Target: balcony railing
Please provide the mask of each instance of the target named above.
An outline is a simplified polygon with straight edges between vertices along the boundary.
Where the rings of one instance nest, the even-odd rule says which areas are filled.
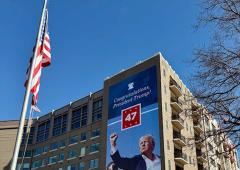
[[[174,85],[179,89],[181,90],[181,88],[174,79],[171,78],[170,81],[170,86],[173,85]]]
[[[175,96],[171,96],[171,106],[179,113],[183,111],[182,106],[182,102]]]
[[[201,137],[197,135],[196,137],[195,135],[195,140],[196,146],[201,148],[202,147],[204,146],[203,139],[202,137],[201,139]]]
[[[207,161],[206,154],[204,153],[200,150],[196,150],[196,153],[198,161],[202,162],[202,163]]]
[[[174,154],[175,160],[176,161],[181,164],[184,165],[188,163],[187,158],[187,156],[184,152],[183,154],[181,150],[174,150]]]
[[[198,121],[194,121],[193,124],[194,126],[194,130],[198,132],[198,133],[202,133],[203,131],[203,127],[202,123],[201,123]]]
[[[173,135],[174,143],[180,146],[181,147],[186,146],[186,138],[185,137],[181,135],[181,133],[174,131],[173,130]]]
[[[173,125],[175,125],[179,130],[180,128],[180,130],[184,128],[184,120],[178,115],[180,114],[172,114],[172,121]]]
[[[177,84],[175,80],[171,79],[170,82],[170,90],[178,97],[182,96],[181,87]]]

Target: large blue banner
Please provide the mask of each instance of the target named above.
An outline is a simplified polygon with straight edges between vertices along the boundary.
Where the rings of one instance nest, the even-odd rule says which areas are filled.
[[[160,170],[161,165],[160,150],[159,122],[157,96],[157,69],[155,65],[145,70],[130,76],[110,86],[108,90],[108,113],[107,142],[107,153],[106,160],[107,170],[116,170],[120,169],[127,170],[146,170],[150,168],[153,170]]]

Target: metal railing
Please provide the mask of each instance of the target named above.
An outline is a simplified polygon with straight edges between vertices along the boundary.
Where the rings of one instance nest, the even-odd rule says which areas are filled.
[[[180,122],[182,124],[184,124],[184,120],[177,114],[172,114],[172,120],[176,120]]]
[[[186,138],[185,137],[181,135],[181,133],[174,131],[173,132],[173,139],[177,139],[177,138],[181,140],[185,143],[186,143]]]
[[[181,158],[185,160],[186,162],[187,160],[187,156],[184,152],[183,154],[181,150],[174,150],[174,154],[175,158]]]

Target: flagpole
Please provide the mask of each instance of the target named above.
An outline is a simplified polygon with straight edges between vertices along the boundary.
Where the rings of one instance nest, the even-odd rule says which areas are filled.
[[[37,40],[34,52],[33,60],[32,60],[30,72],[28,81],[27,86],[25,93],[24,100],[22,108],[21,116],[18,129],[15,145],[13,154],[11,166],[11,170],[16,170],[17,161],[20,147],[22,139],[23,132],[25,121],[27,108],[30,94],[32,80],[33,76],[34,68],[35,63],[38,50],[40,36],[43,23],[45,13],[46,9],[47,0],[44,0],[41,19],[38,32]]]

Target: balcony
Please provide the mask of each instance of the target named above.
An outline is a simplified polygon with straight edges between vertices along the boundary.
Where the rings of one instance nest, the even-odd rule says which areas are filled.
[[[180,129],[180,130],[184,128],[184,120],[177,114],[173,114],[172,117],[172,123],[176,128]]]
[[[204,132],[203,129],[203,125],[198,121],[197,121],[193,122],[194,127],[193,125],[194,130],[198,133],[203,133]]]
[[[207,161],[206,154],[204,153],[200,150],[196,150],[197,158],[198,162],[203,163],[205,163]]]
[[[181,152],[183,151],[176,149],[174,151],[174,158],[175,162],[181,165],[185,165],[188,164],[187,157],[187,155]]]
[[[230,160],[232,164],[233,162],[234,164],[235,160],[234,156],[230,156]]]
[[[175,96],[171,96],[171,106],[175,111],[179,113],[183,111],[182,106],[181,100],[180,102],[179,99]]]
[[[185,137],[181,135],[181,133],[174,131],[173,132],[173,139],[174,143],[181,147],[186,146],[186,141]]]
[[[171,79],[170,82],[170,90],[174,93],[176,97],[178,97],[182,96],[181,87],[177,84],[175,80]]]
[[[200,136],[195,136],[195,141],[196,147],[200,148],[204,147],[204,141],[203,143],[204,138],[203,140]]]
[[[198,164],[198,170],[207,170],[207,168],[203,167],[203,165]]]

